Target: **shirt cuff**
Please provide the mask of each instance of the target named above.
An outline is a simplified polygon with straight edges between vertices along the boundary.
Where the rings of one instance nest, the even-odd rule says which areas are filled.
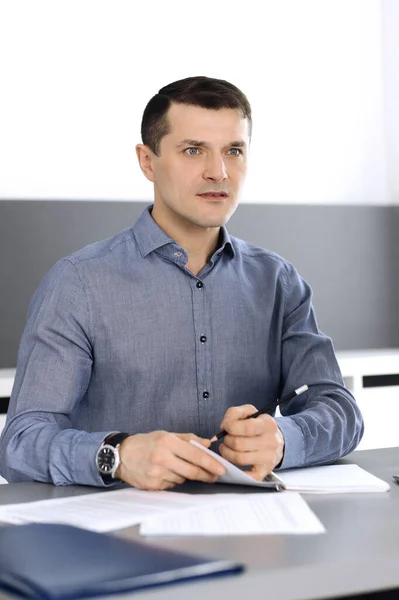
[[[71,430],[64,430],[55,437],[52,443],[50,453],[50,469],[52,480],[55,485],[69,485],[73,484],[94,486],[101,487],[109,487],[109,485],[105,484],[96,467],[95,457],[98,450],[105,438],[113,432],[101,432],[89,433],[81,431]]]
[[[275,420],[284,437],[284,454],[283,459],[280,464],[275,470],[280,470],[284,469],[300,467],[305,464],[305,447],[303,434],[299,426],[292,417],[277,417]]]

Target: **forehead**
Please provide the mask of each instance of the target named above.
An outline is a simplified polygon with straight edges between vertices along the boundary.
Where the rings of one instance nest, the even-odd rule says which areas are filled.
[[[248,121],[244,118],[238,109],[225,109],[215,110],[189,105],[179,104],[173,103],[169,109],[167,116],[170,128],[169,134],[164,139],[169,138],[169,142],[178,142],[185,139],[194,139],[225,143],[240,140],[248,143]]]

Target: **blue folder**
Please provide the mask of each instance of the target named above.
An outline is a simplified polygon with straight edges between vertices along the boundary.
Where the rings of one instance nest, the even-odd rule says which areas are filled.
[[[3,590],[26,598],[38,600],[66,600],[126,592],[137,589],[197,578],[237,573],[243,571],[243,565],[230,561],[188,554],[158,546],[139,540],[122,539],[113,535],[97,533],[68,525],[54,524],[27,524],[0,527],[0,586]]]

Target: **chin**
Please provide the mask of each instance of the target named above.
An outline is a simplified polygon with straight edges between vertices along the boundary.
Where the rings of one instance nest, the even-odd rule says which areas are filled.
[[[227,221],[205,221],[207,222],[198,223],[199,226],[205,229],[210,228],[219,228],[223,226],[226,222]]]
[[[203,227],[220,227],[225,225],[229,220],[235,211],[236,207],[233,207],[228,210],[227,211],[225,206],[223,210],[207,211],[207,214],[198,215],[198,218],[194,218],[192,221]]]
[[[197,218],[192,220],[193,223],[203,228],[219,228],[227,223],[228,220],[231,215],[212,217],[206,216]]]

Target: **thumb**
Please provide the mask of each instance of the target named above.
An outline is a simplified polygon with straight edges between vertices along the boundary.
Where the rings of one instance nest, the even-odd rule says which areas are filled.
[[[211,443],[209,439],[204,438],[200,438],[200,437],[192,433],[184,433],[182,434],[176,434],[181,440],[189,442],[192,440],[208,448],[209,447]]]
[[[229,408],[226,412],[224,416],[223,420],[221,424],[221,429],[228,429],[228,424],[232,422],[245,419],[251,416],[257,412],[257,408],[250,404],[245,404],[247,405],[242,405]]]
[[[260,482],[264,480],[264,479],[268,474],[268,470],[262,465],[254,465],[251,469],[247,474],[251,476],[255,480]]]

